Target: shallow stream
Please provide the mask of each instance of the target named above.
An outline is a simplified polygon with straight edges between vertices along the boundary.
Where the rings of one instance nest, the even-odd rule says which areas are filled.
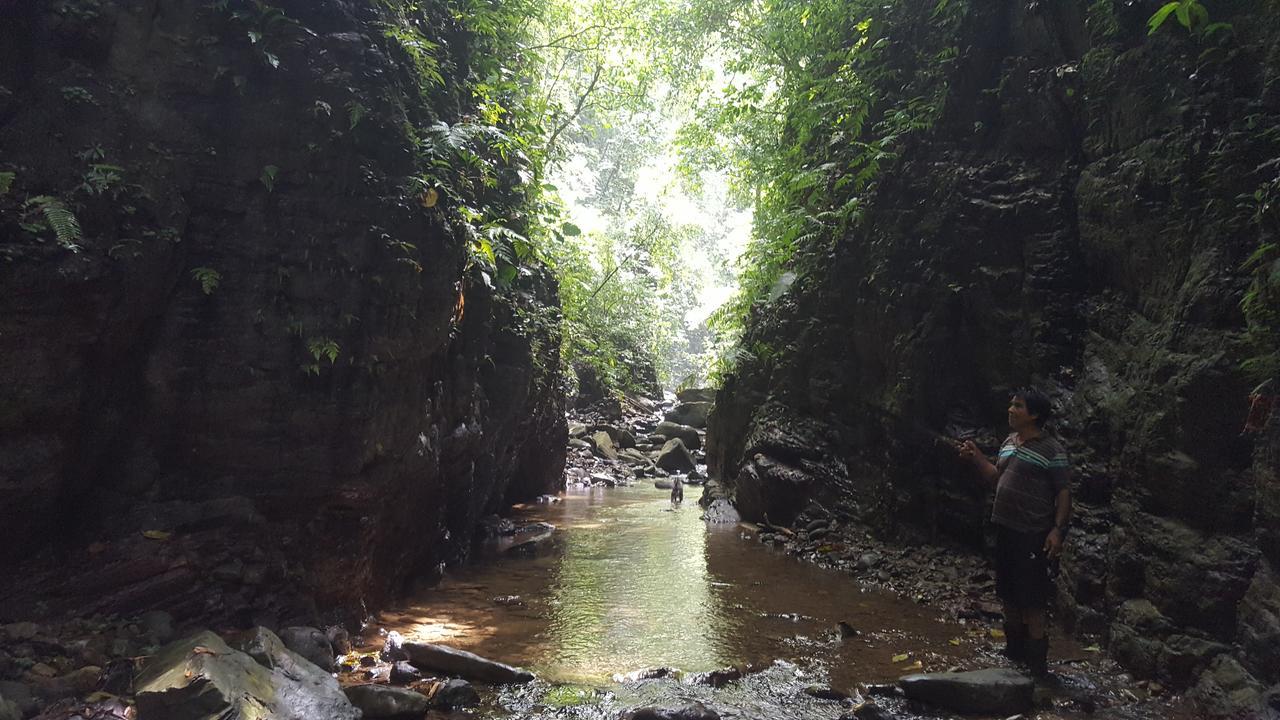
[[[683,505],[673,506],[665,492],[647,485],[626,488],[570,490],[559,503],[519,508],[518,520],[552,522],[559,530],[535,557],[498,556],[459,571],[406,607],[382,614],[380,624],[413,640],[444,643],[532,670],[541,680],[534,688],[512,690],[502,699],[506,710],[528,716],[576,696],[546,684],[571,684],[601,710],[652,702],[670,704],[701,698],[724,713],[726,702],[744,716],[787,717],[837,717],[839,703],[811,698],[800,690],[816,683],[850,690],[858,684],[890,681],[911,670],[944,670],[973,655],[964,639],[982,631],[940,619],[937,611],[885,591],[864,587],[847,575],[808,564],[744,538],[739,526],[709,526],[700,519],[698,487],[688,487]],[[688,674],[738,665],[769,669],[719,691],[686,683],[618,683],[613,676],[647,668],[672,667]],[[843,621],[859,633],[843,639],[836,623]]]

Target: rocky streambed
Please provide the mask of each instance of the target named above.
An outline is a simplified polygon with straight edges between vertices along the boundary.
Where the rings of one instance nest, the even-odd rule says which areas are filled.
[[[1055,680],[1037,687],[999,657],[998,611],[986,562],[962,548],[939,545],[894,546],[875,539],[866,529],[810,505],[788,527],[740,523],[717,497],[715,482],[701,489],[701,451],[685,449],[695,461],[688,472],[666,470],[654,460],[673,439],[660,435],[661,408],[639,404],[624,408],[600,408],[574,417],[566,492],[485,520],[478,563],[451,571],[440,583],[354,627],[203,628],[178,624],[164,612],[0,626],[0,719],[83,720],[227,717],[683,718],[862,719],[981,717],[1154,719],[1199,717],[1193,700],[1127,676],[1094,645],[1055,638],[1051,660]],[[649,463],[610,457],[606,449],[626,444],[628,434]],[[682,503],[673,503],[666,485],[676,477],[693,482]]]

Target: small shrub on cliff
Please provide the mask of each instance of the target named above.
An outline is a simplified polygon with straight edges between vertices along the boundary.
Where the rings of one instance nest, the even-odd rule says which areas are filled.
[[[80,250],[78,243],[82,236],[81,228],[76,217],[60,199],[45,195],[29,198],[23,206],[27,213],[23,228],[38,235],[41,231],[51,229],[57,240],[65,249],[75,252]]]

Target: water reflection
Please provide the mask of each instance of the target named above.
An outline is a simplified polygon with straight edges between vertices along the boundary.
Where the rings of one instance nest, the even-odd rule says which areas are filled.
[[[766,665],[778,657],[819,668],[839,684],[890,679],[900,674],[892,658],[909,651],[929,668],[945,667],[954,651],[947,641],[963,630],[934,620],[933,611],[884,592],[868,592],[846,575],[817,568],[740,538],[737,527],[706,527],[696,504],[699,488],[688,488],[684,505],[673,509],[665,493],[648,487],[570,492],[560,504],[523,509],[522,517],[554,523],[559,528],[549,548],[532,558],[499,557],[462,570],[399,612],[383,613],[381,625],[420,640],[442,642],[528,668],[550,681],[605,684],[613,674],[666,665],[694,673],[742,663]],[[844,619],[864,631],[862,636],[842,642],[833,631],[836,622]]]
[[[560,559],[550,589],[549,625],[543,633],[559,647],[546,661],[545,673],[565,680],[594,681],[624,669],[656,664],[690,668],[711,668],[727,661],[727,654],[709,611],[710,603],[705,551],[706,533],[696,517],[699,511],[693,502],[674,509],[661,497],[600,510],[593,530],[574,522],[563,536]]]

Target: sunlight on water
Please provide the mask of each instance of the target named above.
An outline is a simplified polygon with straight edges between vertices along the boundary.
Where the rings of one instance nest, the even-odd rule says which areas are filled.
[[[444,643],[531,670],[547,681],[606,685],[615,674],[668,665],[691,674],[746,663],[765,668],[779,658],[816,668],[836,682],[880,681],[897,677],[900,653],[931,648],[926,668],[942,669],[954,662],[948,640],[964,631],[938,622],[933,611],[885,592],[863,587],[847,575],[817,568],[743,538],[737,526],[706,526],[697,503],[701,488],[687,487],[684,505],[673,508],[666,493],[648,486],[570,491],[560,503],[518,508],[520,520],[550,522],[558,529],[533,557],[496,556],[458,570],[400,610],[382,613],[380,625],[413,640]],[[834,627],[844,620],[864,631],[862,636],[842,643]]]
[[[581,532],[578,525],[564,537],[563,554],[551,586],[552,600],[547,634],[557,640],[560,651],[545,661],[547,674],[566,680],[597,680],[616,672],[619,667],[637,667],[654,662],[681,667],[714,667],[727,661],[709,616],[710,599],[705,550],[707,533],[700,522],[688,522],[686,515],[699,513],[694,503],[672,510],[666,498],[602,510],[605,520],[594,525],[610,529]]]

